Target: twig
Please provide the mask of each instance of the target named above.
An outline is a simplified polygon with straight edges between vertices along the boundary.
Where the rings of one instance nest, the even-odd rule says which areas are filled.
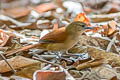
[[[4,51],[8,49],[8,47],[0,47],[0,51]]]
[[[63,70],[65,72],[66,76],[66,80],[76,80],[68,71],[61,66],[59,66],[61,71]]]
[[[116,48],[118,47],[114,44],[113,44],[116,50],[119,54],[120,56],[120,52],[119,48]]]
[[[99,37],[99,38],[109,41],[110,41],[112,40],[107,37]]]
[[[89,18],[113,18],[120,17],[120,12],[116,13],[114,13],[101,15],[88,15]]]
[[[31,55],[32,55],[38,58],[37,60],[42,61],[40,62],[44,62],[50,64],[57,66],[59,66],[59,64],[53,63],[43,59],[43,58],[36,54],[32,53]]]
[[[14,73],[16,73],[16,71],[9,63],[2,53],[0,53],[0,55],[8,65],[11,69],[13,72]]]
[[[10,21],[17,25],[17,27],[23,26],[27,26],[32,24],[30,23],[24,23],[17,21],[16,20],[4,15],[0,14],[0,20],[6,21]]]
[[[48,65],[42,68],[41,70],[46,70],[50,68],[51,66],[51,64],[48,64]],[[51,62],[55,62],[57,61],[53,61]]]
[[[57,55],[39,55],[42,57],[46,59],[52,59],[57,57]]]
[[[116,36],[115,36],[108,45],[106,51],[109,52],[116,39]]]
[[[46,66],[41,69],[42,70],[46,70],[50,68],[51,66],[51,64],[50,64]]]
[[[104,62],[105,64],[104,59],[100,59],[95,61],[90,62],[90,61],[79,65],[75,68],[78,70],[85,69],[86,68],[93,67],[103,64]]]

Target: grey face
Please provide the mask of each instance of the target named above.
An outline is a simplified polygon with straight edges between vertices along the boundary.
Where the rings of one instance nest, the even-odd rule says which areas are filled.
[[[73,22],[74,28],[75,26],[78,31],[85,30],[85,29],[87,26],[88,25],[82,22],[76,21],[78,22]]]
[[[73,34],[75,34],[78,33],[76,34],[81,33],[86,29],[84,28],[88,26],[84,23],[79,21],[75,21],[77,22],[74,22],[68,25],[68,27],[66,29],[68,33]]]

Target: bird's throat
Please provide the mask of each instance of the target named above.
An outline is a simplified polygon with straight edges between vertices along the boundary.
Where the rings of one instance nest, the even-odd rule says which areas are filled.
[[[69,49],[73,47],[79,40],[79,35],[70,35],[64,43],[66,47],[70,48]]]

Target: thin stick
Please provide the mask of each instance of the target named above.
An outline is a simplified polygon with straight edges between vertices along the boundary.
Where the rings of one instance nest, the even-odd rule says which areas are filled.
[[[36,54],[32,53],[31,55],[32,55],[38,58],[38,60],[46,63],[51,64],[57,66],[59,66],[59,64],[53,63],[43,59],[43,58]]]
[[[89,18],[100,18],[98,19],[105,18],[115,18],[120,17],[120,12],[116,13],[107,14],[99,15],[88,15]]]
[[[9,63],[2,53],[0,53],[0,55],[8,65],[11,69],[13,72],[14,73],[16,73],[16,71]]]
[[[109,52],[116,39],[116,35],[110,42],[107,47],[106,51]]]

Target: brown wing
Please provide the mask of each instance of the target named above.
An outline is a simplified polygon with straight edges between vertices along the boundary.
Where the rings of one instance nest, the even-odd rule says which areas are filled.
[[[40,39],[40,43],[52,43],[50,42],[57,43],[61,43],[65,41],[67,37],[67,33],[65,31],[65,27],[61,28],[60,28],[49,33],[44,36]]]

